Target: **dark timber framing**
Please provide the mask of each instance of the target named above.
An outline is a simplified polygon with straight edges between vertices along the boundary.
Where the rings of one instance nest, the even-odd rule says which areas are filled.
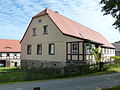
[[[86,55],[94,55],[92,54],[86,54],[86,43],[89,43],[86,41],[74,41],[72,42],[66,42],[66,61],[69,62],[79,62],[86,61]],[[73,43],[77,43],[78,45],[78,53],[77,54],[73,54],[72,51],[72,45]],[[80,53],[80,44],[82,46],[81,51],[82,49],[82,53]],[[73,59],[74,56],[78,57],[76,58],[78,59]],[[81,61],[80,56],[82,56],[82,60]]]
[[[85,49],[84,41],[75,41],[71,42],[66,42],[66,60],[68,61],[72,61],[73,60],[73,56],[77,56],[77,59],[73,61],[81,61],[79,57],[80,56],[84,57],[83,58],[84,61],[85,52],[83,50],[85,50],[84,47]],[[72,45],[73,43],[77,43],[78,47],[77,45],[78,49],[78,53],[76,54],[72,54]],[[82,53],[80,53],[80,43],[82,43],[82,49],[83,47]],[[70,56],[70,60],[69,58]],[[69,51],[70,51],[70,52],[69,53]]]
[[[83,53],[83,62],[85,59],[85,43],[83,41],[82,45]]]

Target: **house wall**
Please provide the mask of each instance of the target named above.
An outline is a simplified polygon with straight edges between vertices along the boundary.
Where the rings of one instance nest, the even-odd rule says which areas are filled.
[[[117,56],[120,56],[120,51],[115,51],[115,55]]]
[[[115,49],[108,48],[99,46],[98,48],[101,50],[102,50],[102,57],[103,57],[102,61],[109,62],[109,61],[113,61],[111,58],[111,56],[115,56]],[[92,63],[96,62],[94,55],[86,55],[86,60],[88,60]],[[87,46],[86,49],[86,54],[89,54],[89,46]],[[92,48],[96,48],[94,43],[93,45],[92,43]],[[88,47],[88,52],[87,50]]]
[[[1,52],[0,60],[1,59],[9,59],[20,58],[20,53],[11,53],[12,52],[9,53],[8,51],[9,55],[8,57],[6,52]],[[16,56],[14,55],[16,54]]]
[[[23,40],[22,39],[21,48],[21,58],[23,63],[27,62],[31,62],[32,65],[32,62],[36,63],[38,61],[42,61],[46,62],[50,61],[57,62],[55,61],[62,62],[66,62],[66,42],[77,41],[82,41],[82,40],[75,38],[63,35],[61,32],[51,20],[47,15],[46,15],[39,17],[32,20],[30,25]],[[50,44],[53,43],[55,44],[55,55],[49,55],[48,52],[48,48],[49,44]],[[37,48],[37,44],[42,44],[42,55],[38,55],[36,54]],[[27,45],[32,45],[32,53],[31,55],[27,55]],[[43,27],[44,25],[48,25],[48,33],[47,35],[43,35]],[[36,28],[36,36],[33,36],[32,33],[33,28]],[[38,22],[39,19],[43,20],[41,21],[43,22]]]
[[[15,67],[15,61],[17,64],[17,66],[20,66],[21,59],[20,58],[20,53],[16,52],[17,53],[7,52],[0,52],[0,64],[2,64],[3,61],[5,61],[5,66],[8,67]],[[7,56],[7,53],[9,53],[9,56]],[[16,53],[16,57],[15,55]],[[0,65],[0,66],[1,66],[1,65]]]
[[[115,49],[106,48],[102,48],[103,53],[104,61],[111,61],[111,56],[115,56]]]
[[[115,48],[115,54],[116,56],[120,56],[120,43],[112,43],[112,44]]]
[[[21,43],[21,58],[22,60],[21,65],[24,66],[39,66],[45,64],[43,65],[49,66],[54,65],[55,67],[57,63],[57,66],[64,65],[65,65],[66,59],[66,43],[69,42],[83,41],[83,40],[72,37],[65,35],[62,34],[62,33],[56,26],[52,21],[47,15],[44,15],[33,19],[32,20],[24,37]],[[48,54],[48,50],[49,44],[50,44],[53,43],[55,44],[55,55],[50,55]],[[37,55],[37,44],[42,44],[42,55]],[[31,55],[27,55],[27,45],[32,45],[32,51]],[[48,33],[49,34],[43,35],[43,26],[46,26],[44,25],[48,25]],[[94,60],[94,56],[92,55],[87,55],[87,53],[84,54],[86,54],[85,59],[88,60]],[[104,54],[104,57],[106,57],[106,59],[110,58],[110,56],[114,56],[114,54]],[[79,46],[79,50],[82,55],[83,52],[83,48],[82,44]],[[33,36],[33,28],[36,28],[36,36]],[[72,58],[76,60],[77,56],[73,56]],[[83,58],[82,56],[78,57],[82,60],[83,60]],[[42,20],[42,22],[38,22],[38,20]],[[95,47],[95,45],[92,46]],[[69,45],[68,47],[70,47]]]

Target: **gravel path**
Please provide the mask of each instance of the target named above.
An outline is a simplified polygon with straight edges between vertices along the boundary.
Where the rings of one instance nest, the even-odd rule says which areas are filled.
[[[101,88],[105,87],[109,87],[113,86],[120,85],[120,73],[113,73],[115,74],[110,74],[100,75],[87,77],[77,78],[66,79],[58,80],[52,80],[46,81],[34,82],[26,83],[16,84],[12,84],[0,85],[0,90],[33,90],[34,87],[40,87],[40,90],[99,90]]]

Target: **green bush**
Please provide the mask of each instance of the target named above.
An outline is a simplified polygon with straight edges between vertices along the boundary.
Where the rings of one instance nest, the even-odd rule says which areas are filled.
[[[111,59],[115,59],[118,60],[119,59],[120,61],[120,56],[112,56]]]

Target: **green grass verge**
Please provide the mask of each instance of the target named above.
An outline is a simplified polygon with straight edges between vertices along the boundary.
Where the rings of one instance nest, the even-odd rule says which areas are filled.
[[[104,88],[100,90],[120,90],[120,86],[116,86],[109,88]]]
[[[12,67],[14,68],[6,67],[0,67],[0,71],[4,71],[8,72],[6,71],[18,70],[17,72],[0,73],[0,84],[11,83],[16,83],[21,82],[19,83],[23,82],[21,83],[25,82],[38,81],[48,80],[63,79],[69,78],[82,77],[93,76],[97,75],[108,74],[118,72],[120,72],[120,66],[117,65],[117,68],[114,64],[114,66],[110,66],[109,69],[108,69],[104,71],[98,71],[85,74],[81,75],[66,75],[58,73],[47,74],[45,73],[34,73],[22,71],[18,71],[20,70],[18,68]]]
[[[58,73],[50,75],[46,74],[34,73],[23,72],[19,72],[5,73],[0,73],[0,84],[7,83],[20,82],[24,83],[22,82],[38,81],[48,80],[63,79],[72,78],[81,77],[85,77],[98,75],[107,74],[113,73],[116,71],[112,71],[108,70],[110,71],[105,71],[97,72],[89,74],[83,75],[75,75],[65,76],[62,74],[56,74]]]

